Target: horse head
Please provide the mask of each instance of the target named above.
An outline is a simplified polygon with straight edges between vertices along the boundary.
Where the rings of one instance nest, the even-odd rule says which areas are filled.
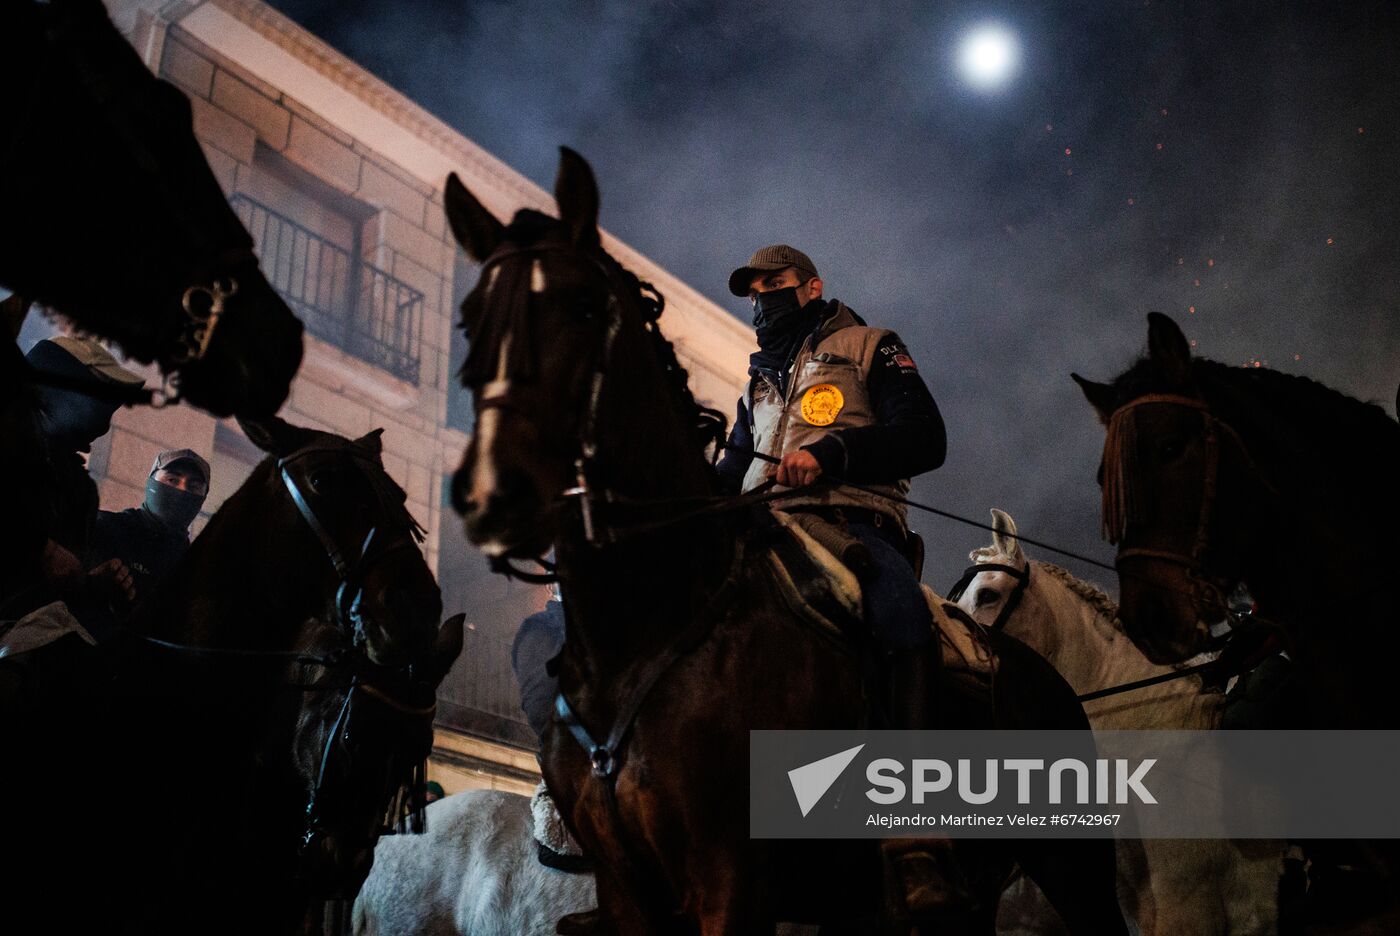
[[[159,365],[187,400],[218,415],[266,415],[277,411],[300,363],[302,326],[259,270],[252,239],[231,208],[195,136],[190,101],[174,87],[154,77],[108,19],[101,4],[9,4],[0,16],[0,30],[16,39],[4,65],[4,82],[24,98],[0,133],[3,168],[0,185],[9,223],[0,226],[0,281],[25,296],[48,304],[86,331],[111,339],[133,359]]]
[[[992,507],[993,529],[993,545],[972,550],[968,555],[973,564],[965,573],[969,580],[961,587],[957,605],[984,626],[992,626],[997,620],[1002,608],[1022,581],[1012,570],[1025,571],[1029,563],[1020,545],[1014,520],[1007,513]]]
[[[422,766],[431,748],[436,688],[462,647],[461,616],[440,627],[441,594],[417,544],[422,531],[405,508],[405,493],[382,468],[379,430],[355,440],[292,425],[275,418],[241,423],[249,438],[269,455],[215,515],[186,556],[175,593],[161,595],[168,620],[184,606],[187,633],[174,634],[181,642],[274,655],[281,669],[276,691],[260,693],[261,682],[231,663],[245,678],[227,689],[246,698],[260,754],[261,829],[302,891],[322,895],[352,894],[366,873],[376,836],[414,805],[423,781]]]
[[[464,517],[468,538],[492,557],[539,556],[562,529],[568,497],[589,498],[590,486],[624,490],[633,495],[670,484],[690,469],[668,444],[687,435],[675,418],[695,406],[673,354],[655,327],[662,300],[603,251],[597,224],[599,197],[593,173],[582,157],[564,147],[555,192],[559,219],[526,208],[504,226],[452,174],[446,183],[446,211],[453,234],[471,257],[483,265],[481,278],[462,304],[462,323],[471,345],[461,379],[475,396],[476,428],[452,486],[453,504]],[[630,441],[627,459],[602,464],[598,453],[616,450]],[[656,394],[655,387],[668,385],[674,393]],[[647,445],[637,446],[644,425]]]
[[[440,590],[418,547],[424,532],[405,507],[406,493],[387,475],[381,460],[381,429],[355,440],[292,425],[276,417],[239,422],[252,442],[270,455],[235,497],[259,500],[248,513],[259,517],[263,540],[253,544],[267,560],[266,582],[298,618],[320,617],[337,622],[375,665],[398,666],[411,662],[433,644],[441,612]]]
[[[1246,524],[1231,507],[1244,501],[1248,457],[1239,435],[1214,412],[1199,388],[1188,342],[1176,324],[1163,314],[1149,315],[1149,354],[1109,384],[1100,384],[1072,374],[1108,431],[1098,477],[1103,491],[1103,536],[1116,545],[1121,599],[1120,615],[1127,633],[1154,663],[1178,662],[1207,649],[1210,639],[1209,624],[1224,617],[1231,585],[1240,577],[1240,557],[1248,550]]]

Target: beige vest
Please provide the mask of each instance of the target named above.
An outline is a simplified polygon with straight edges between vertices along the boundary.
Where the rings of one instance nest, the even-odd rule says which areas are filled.
[[[874,424],[875,418],[866,389],[879,343],[888,331],[860,325],[848,308],[838,303],[838,308],[803,345],[794,360],[785,398],[771,380],[761,374],[752,379],[751,413],[754,451],[779,458],[814,442],[833,431]],[[875,510],[894,519],[907,530],[906,507],[902,504],[842,486],[818,484],[777,500],[773,506],[788,510],[801,505],[852,506]],[[743,491],[750,491],[769,478],[777,466],[755,458],[744,477]],[[862,486],[899,497],[907,496],[910,481],[905,479],[890,484]]]

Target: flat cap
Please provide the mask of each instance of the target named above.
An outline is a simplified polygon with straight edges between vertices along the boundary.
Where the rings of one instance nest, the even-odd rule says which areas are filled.
[[[749,295],[749,286],[755,276],[789,267],[795,267],[808,278],[815,277],[818,273],[811,259],[804,253],[788,245],[779,244],[764,247],[756,251],[746,265],[734,270],[729,279],[729,288],[732,294],[743,297]]]

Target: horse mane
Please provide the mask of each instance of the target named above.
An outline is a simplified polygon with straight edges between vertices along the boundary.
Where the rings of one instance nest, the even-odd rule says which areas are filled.
[[[1119,606],[1107,593],[1092,583],[1077,577],[1062,567],[1051,563],[1037,560],[1035,563],[1037,571],[1045,573],[1061,583],[1077,596],[1082,599],[1117,631],[1122,633],[1122,625],[1119,619]]]
[[[1107,593],[1092,583],[1078,578],[1064,568],[1048,562],[1027,559],[1027,563],[1033,563],[1037,572],[1043,572],[1060,582],[1074,594],[1083,600],[1118,632],[1122,634],[1122,625],[1119,619],[1119,606]],[[977,548],[970,554],[975,564],[991,563],[1015,566],[1018,558],[1003,553],[994,546]]]

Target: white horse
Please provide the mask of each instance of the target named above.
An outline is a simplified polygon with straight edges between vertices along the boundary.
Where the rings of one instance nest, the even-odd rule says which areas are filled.
[[[542,865],[537,857],[540,838],[565,853],[577,853],[549,799],[537,793],[535,799],[496,790],[472,790],[447,797],[427,806],[427,831],[421,835],[383,836],[376,847],[373,866],[353,906],[353,930],[356,936],[553,936],[558,919],[597,906],[594,874],[563,871]],[[779,924],[776,936],[812,936],[817,928],[792,924]]]
[[[1266,841],[1190,840],[1145,840],[1119,843],[1120,899],[1144,936],[1272,934],[1277,930],[1277,887],[1283,843]],[[1170,667],[1151,663],[1122,631],[1114,602],[1100,589],[1049,563],[1028,560],[1021,548],[1011,516],[993,508],[993,544],[970,553],[974,564],[992,563],[1017,569],[1030,576],[1002,628],[1043,655],[1079,694],[1136,681],[1199,662],[1201,658]],[[1225,705],[1223,693],[1203,693],[1200,677],[1194,675],[1085,703],[1086,713],[1095,729],[1216,729]],[[973,576],[957,603],[983,626],[992,626],[1016,590],[1019,579],[1006,571],[985,570]]]
[[[381,837],[375,851],[373,866],[353,907],[353,923],[356,936],[553,936],[558,919],[596,906],[595,879],[591,873],[565,872],[540,864],[530,798],[497,790],[473,790],[449,796],[427,806],[425,834]]]

